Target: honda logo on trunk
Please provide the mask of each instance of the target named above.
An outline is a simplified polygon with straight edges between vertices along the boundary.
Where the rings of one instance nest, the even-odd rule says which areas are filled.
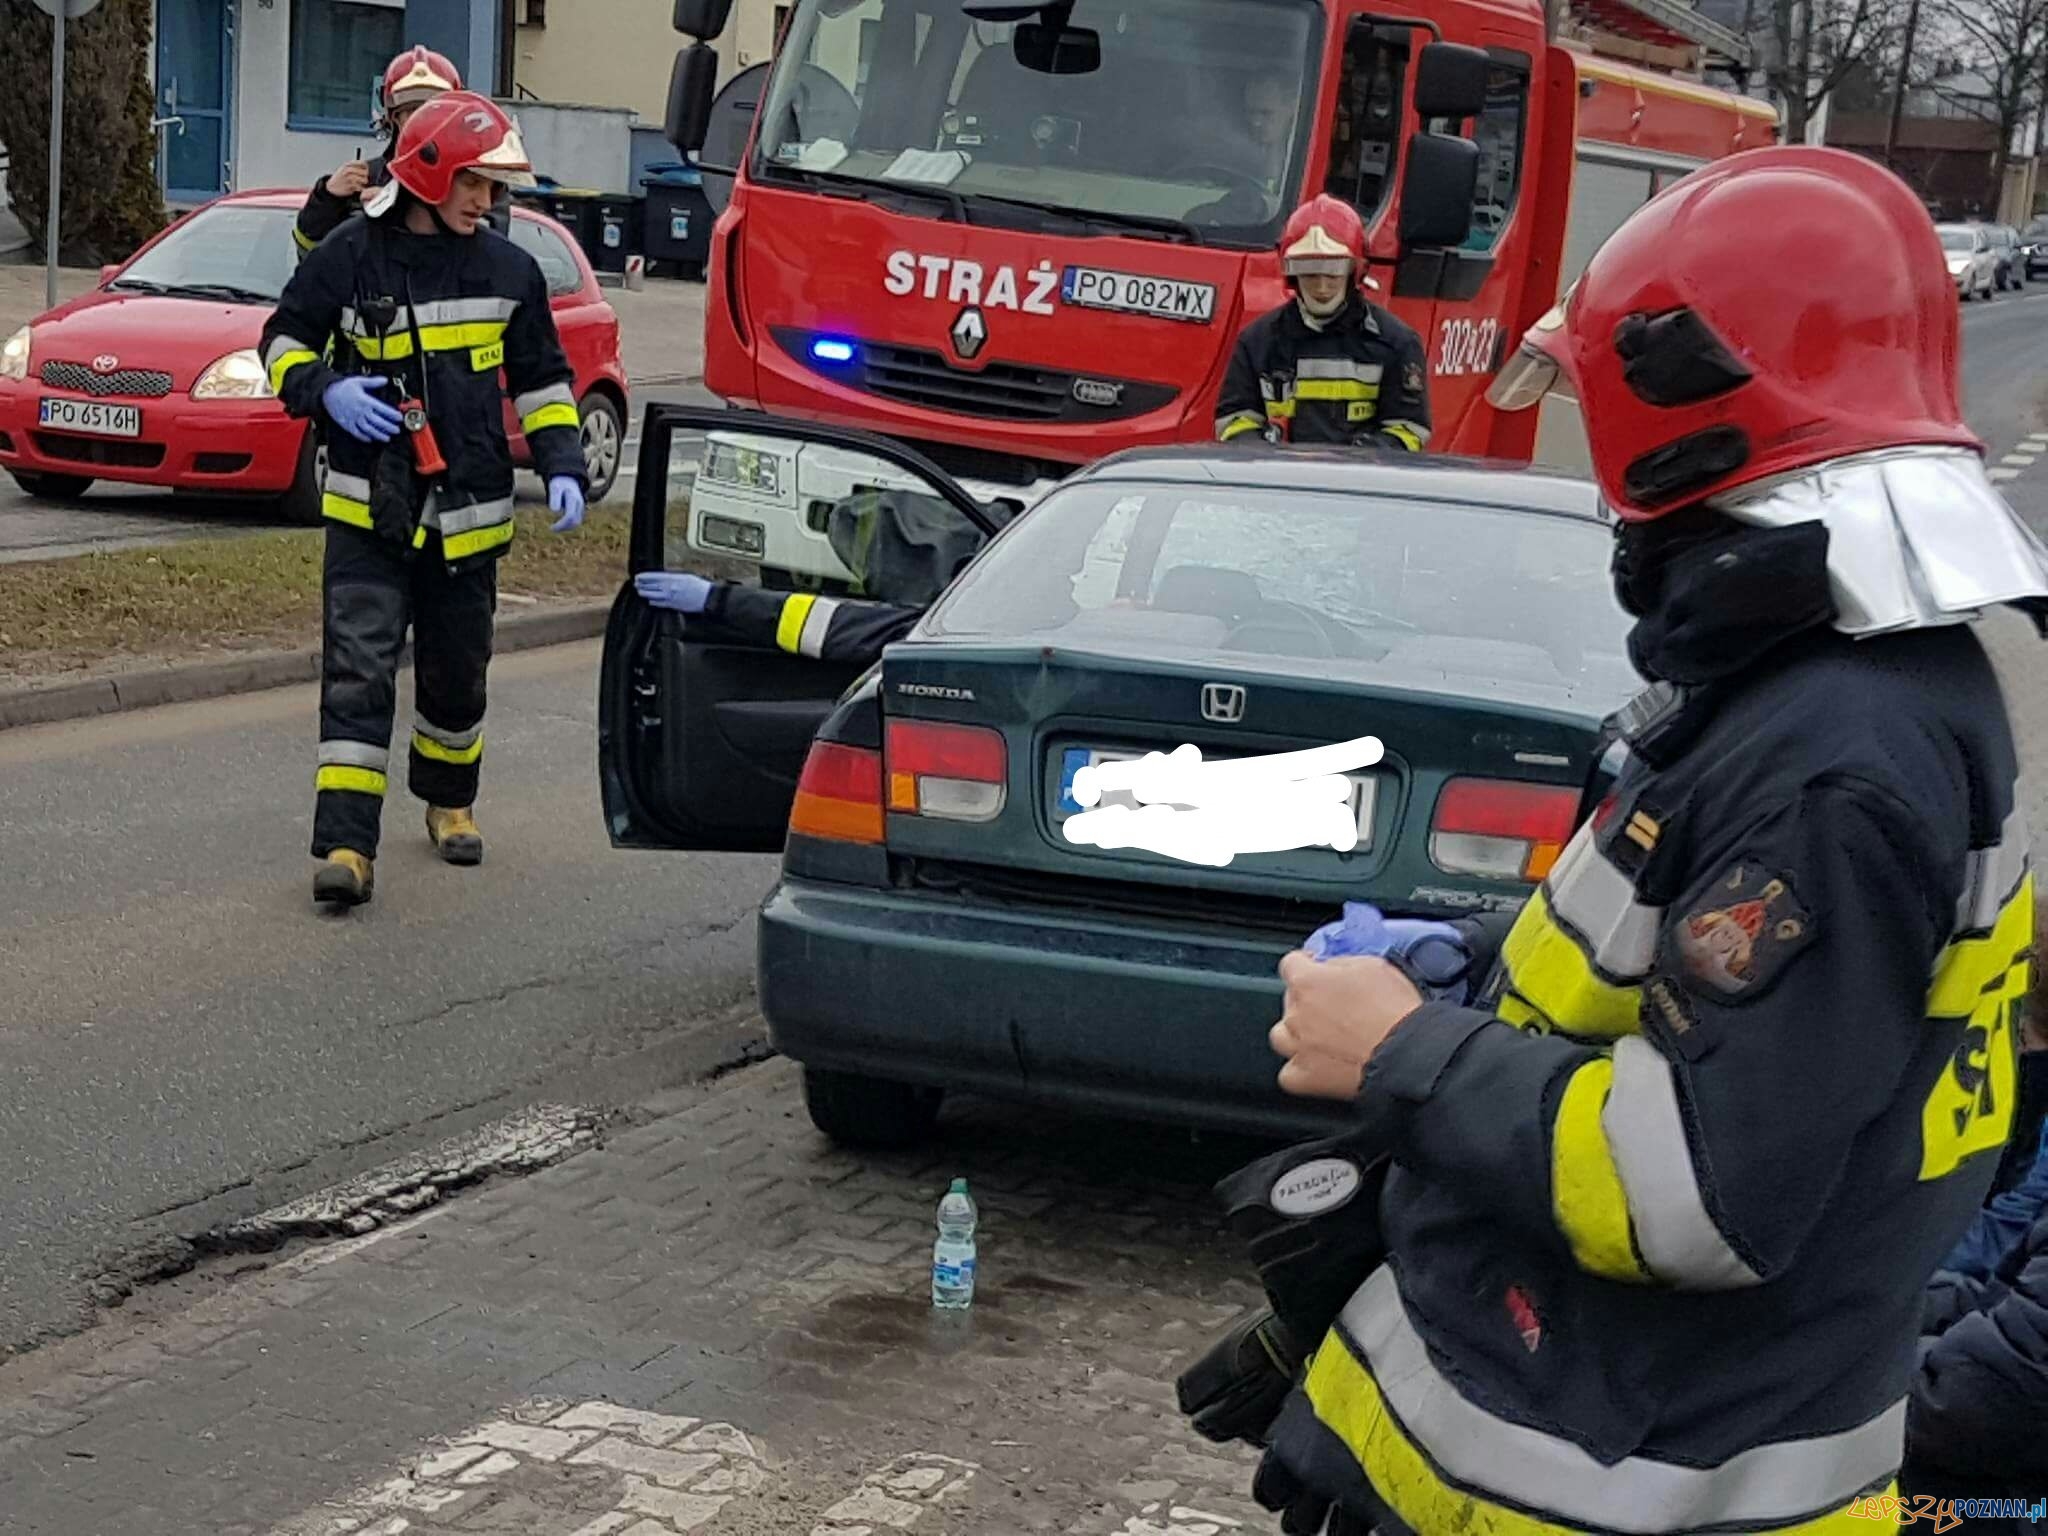
[[[1235,723],[1243,720],[1247,699],[1246,690],[1243,686],[1217,683],[1204,684],[1201,694],[1201,710],[1205,719],[1219,723]]]

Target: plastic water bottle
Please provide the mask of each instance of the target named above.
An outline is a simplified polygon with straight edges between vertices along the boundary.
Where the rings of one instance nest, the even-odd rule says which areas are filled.
[[[934,1308],[949,1310],[965,1309],[971,1305],[975,1282],[977,1252],[975,1238],[977,1211],[965,1179],[956,1178],[939,1204],[937,1213],[938,1237],[933,1251],[932,1294]]]

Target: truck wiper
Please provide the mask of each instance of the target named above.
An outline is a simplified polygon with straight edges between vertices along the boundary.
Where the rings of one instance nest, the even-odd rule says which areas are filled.
[[[955,222],[967,222],[964,204],[961,195],[945,188],[918,184],[908,184],[771,162],[765,167],[772,176],[787,176],[826,193],[871,202],[879,196],[894,196],[931,201],[940,205]]]
[[[1200,234],[1187,221],[1165,216],[1087,211],[1055,207],[1026,200],[978,192],[967,195],[971,205],[992,205],[1036,214],[1041,232],[1154,233],[1181,243],[1201,243]]]

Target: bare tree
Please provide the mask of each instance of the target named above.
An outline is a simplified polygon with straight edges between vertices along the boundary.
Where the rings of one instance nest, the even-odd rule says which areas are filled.
[[[1936,93],[1966,111],[1998,126],[1992,186],[2000,190],[2017,128],[2035,108],[2035,93],[2040,90],[2048,60],[2048,0],[1938,0],[1937,10],[1943,24],[1956,43],[1958,59],[1967,73],[1982,80],[1989,89],[1982,94],[1964,92],[1938,79],[1930,83]]]
[[[1875,66],[1894,53],[1902,7],[1898,0],[1748,0],[1743,30],[1756,44],[1765,81],[1784,106],[1784,138],[1789,142],[1802,141],[1814,112],[1853,72]],[[2048,0],[2023,0],[2047,7]]]

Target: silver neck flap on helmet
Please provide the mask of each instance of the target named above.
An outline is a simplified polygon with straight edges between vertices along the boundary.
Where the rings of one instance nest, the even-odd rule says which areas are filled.
[[[2048,549],[2018,517],[1990,480],[1977,452],[1945,447],[1912,446],[1856,455],[1813,466],[1711,499],[1709,504],[1739,522],[1768,529],[1819,520],[1829,529],[1828,567],[1836,614],[1834,629],[1856,637],[1975,621],[1986,609],[2026,598],[2048,598]]]

